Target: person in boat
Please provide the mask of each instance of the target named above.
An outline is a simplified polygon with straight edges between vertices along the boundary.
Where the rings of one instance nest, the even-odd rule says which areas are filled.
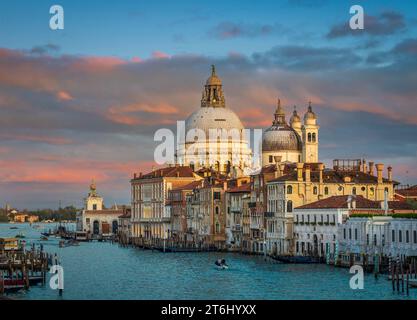
[[[225,267],[229,266],[226,264],[226,260],[224,259],[219,259],[217,260],[216,260],[215,264],[220,267],[221,267],[227,266]]]

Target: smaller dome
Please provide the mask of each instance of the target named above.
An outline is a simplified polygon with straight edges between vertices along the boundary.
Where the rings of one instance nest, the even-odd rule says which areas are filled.
[[[316,120],[317,118],[316,119],[316,114],[312,111],[311,102],[309,102],[308,110],[307,111],[304,116],[304,120]]]
[[[262,137],[262,152],[273,152],[292,151],[296,151],[298,152],[302,150],[302,144],[301,139],[295,130],[286,123],[285,117],[285,113],[281,105],[280,99],[278,99],[278,103],[277,108],[274,114],[275,118],[273,122],[273,125],[265,130]]]
[[[295,108],[295,105],[294,108],[293,114],[290,119],[290,124],[293,124],[295,122],[301,122],[301,120]]]

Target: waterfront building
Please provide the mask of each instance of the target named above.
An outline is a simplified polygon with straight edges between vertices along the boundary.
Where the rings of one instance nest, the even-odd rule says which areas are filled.
[[[203,182],[202,179],[190,183],[184,186],[169,190],[168,195],[168,200],[166,206],[167,211],[171,217],[171,230],[169,234],[169,238],[179,241],[187,241],[191,240],[187,236],[189,233],[189,225],[191,228],[191,224],[192,223],[188,224],[189,219],[187,219],[187,196],[191,195],[195,189],[201,186]]]
[[[400,257],[417,256],[417,211],[412,209],[405,209],[408,207],[404,204],[398,209],[391,209],[387,210],[379,209],[369,209],[365,210],[351,209],[345,223],[340,226],[338,235],[339,249],[339,257],[342,264],[347,265],[353,263],[363,263],[366,256],[373,256],[377,254],[381,256],[392,257]],[[393,207],[393,202],[389,204]]]
[[[307,255],[317,257],[324,257],[328,251],[333,255],[335,251],[339,230],[349,217],[351,212],[357,212],[360,210],[372,210],[380,211],[383,207],[385,202],[374,201],[367,199],[362,196],[343,195],[341,196],[334,196],[327,198],[298,207],[294,209],[294,227],[295,247],[294,251],[296,255]],[[401,202],[389,201],[387,203],[389,207],[401,208]],[[410,208],[407,206],[402,206],[405,210]]]
[[[366,166],[363,166],[364,161],[358,160],[334,160],[334,165],[332,169],[325,169],[324,164],[320,163],[299,163],[295,164],[295,168],[290,172],[268,182],[268,214],[272,217],[271,222],[276,224],[270,227],[273,228],[275,235],[271,235],[272,239],[268,242],[275,244],[279,254],[294,254],[293,223],[293,209],[313,202],[333,196],[352,195],[362,196],[370,200],[379,201],[384,201],[385,191],[389,200],[393,200],[394,186],[399,183],[392,180],[392,168],[388,167],[388,178],[383,178],[383,164],[376,164],[377,176],[374,176],[373,165],[371,162],[369,171],[366,171]],[[271,251],[274,248],[267,248]]]
[[[115,205],[108,209],[104,207],[104,201],[102,197],[98,195],[95,182],[93,181],[90,185],[90,190],[87,197],[84,200],[84,208],[76,214],[76,223],[77,231],[87,232],[88,234],[96,236],[109,235],[116,235],[118,232],[119,220],[119,216],[123,215],[128,207],[126,206],[119,206]]]
[[[23,223],[27,222],[30,223],[34,223],[39,221],[39,217],[35,215],[31,215],[24,213],[15,213],[13,216],[13,221],[17,223]]]
[[[243,249],[253,253],[263,253],[265,249],[264,247],[266,239],[267,219],[269,219],[270,213],[267,206],[268,202],[267,185],[268,182],[286,173],[288,173],[293,164],[288,162],[284,163],[279,162],[279,157],[275,156],[276,163],[271,165],[267,165],[256,171],[251,174],[251,190],[249,206],[250,230],[249,238],[244,237],[244,244]]]
[[[185,140],[181,141],[177,151],[177,162],[181,165],[190,166],[196,171],[202,168],[212,168],[218,172],[236,177],[242,175],[252,167],[252,152],[249,147],[244,127],[236,113],[226,106],[226,102],[223,90],[222,82],[216,73],[214,66],[212,66],[212,74],[207,80],[203,90],[201,102],[201,107],[193,113],[186,119],[185,126]]]
[[[194,242],[206,246],[211,246],[224,247],[226,238],[225,235],[225,209],[224,204],[225,192],[227,189],[227,182],[215,179],[205,179],[202,186],[194,189],[193,192],[186,197],[187,205],[186,203],[187,216],[190,221],[190,227],[188,231]]]
[[[153,170],[146,174],[135,174],[131,182],[132,216],[131,220],[132,226],[132,237],[140,237],[147,240],[154,239],[167,239],[171,228],[171,217],[170,212],[167,208],[168,191],[183,186],[202,179],[199,175],[195,173],[191,167],[176,165]]]
[[[225,196],[226,210],[226,225],[225,229],[226,237],[226,244],[230,250],[239,250],[242,248],[243,234],[243,216],[245,211],[248,211],[248,205],[249,201],[244,201],[250,199],[250,195],[251,187],[249,179],[244,181],[240,180],[238,181],[237,186],[229,188],[226,192]]]
[[[119,219],[118,234],[124,238],[125,239],[129,239],[131,236],[131,209],[130,207],[128,208],[125,207],[124,213],[118,217]]]
[[[318,137],[319,126],[317,123],[317,117],[313,110],[310,102],[304,117],[304,122],[302,123],[300,118],[295,109],[290,120],[290,126],[286,121],[284,108],[282,108],[280,99],[278,99],[277,109],[274,114],[274,119],[272,125],[264,131],[262,139],[262,165],[264,166],[276,163],[275,157],[279,157],[282,162],[302,163],[307,162],[313,163],[318,162],[318,155],[319,135]]]

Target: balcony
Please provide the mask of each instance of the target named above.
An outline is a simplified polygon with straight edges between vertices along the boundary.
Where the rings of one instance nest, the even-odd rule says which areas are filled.
[[[250,223],[250,229],[258,229],[259,231],[260,228],[260,224],[258,223]]]

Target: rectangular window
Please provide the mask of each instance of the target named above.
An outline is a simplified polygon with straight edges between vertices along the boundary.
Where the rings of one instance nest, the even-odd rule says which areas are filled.
[[[343,229],[343,238],[346,239],[346,229]]]
[[[413,233],[413,242],[416,243],[417,243],[417,231],[414,230]]]
[[[406,243],[409,243],[409,232],[407,229],[406,234]]]
[[[392,242],[395,242],[395,230],[392,230]]]
[[[355,229],[355,240],[359,239],[358,238],[358,233],[356,227]]]
[[[349,238],[351,241],[352,237],[352,232],[351,231],[353,230],[349,229]]]
[[[398,237],[400,244],[402,241],[402,232],[403,231],[399,230],[399,239]]]

